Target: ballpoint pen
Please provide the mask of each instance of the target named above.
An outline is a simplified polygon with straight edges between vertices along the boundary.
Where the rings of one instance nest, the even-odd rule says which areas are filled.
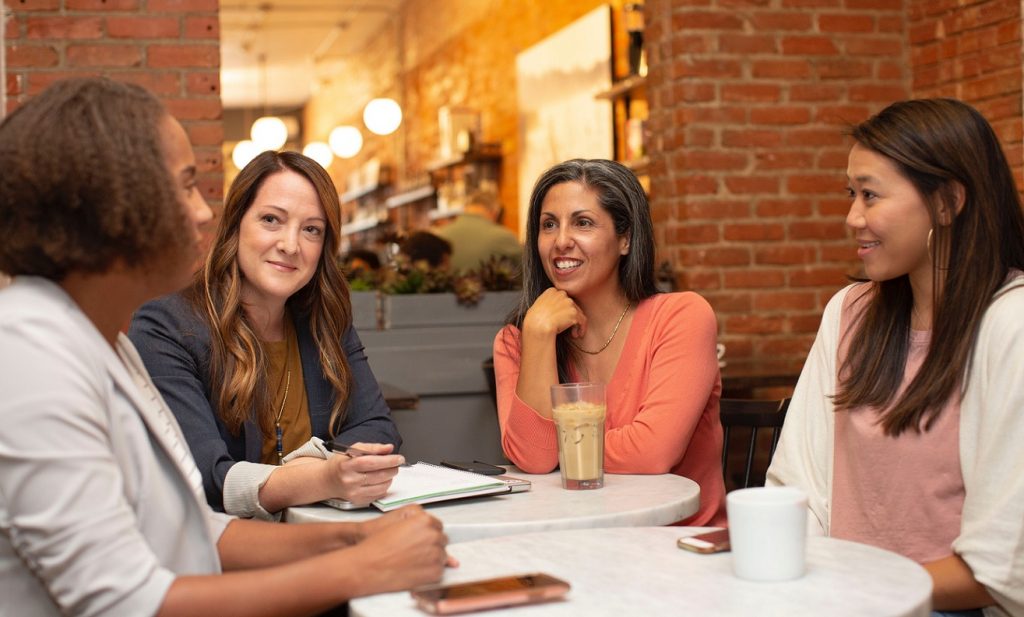
[[[323,443],[325,448],[329,451],[340,454],[344,454],[352,458],[362,456],[372,456],[374,453],[363,450],[350,445],[339,444],[334,442],[325,440]],[[410,463],[403,463],[400,467],[409,467]]]

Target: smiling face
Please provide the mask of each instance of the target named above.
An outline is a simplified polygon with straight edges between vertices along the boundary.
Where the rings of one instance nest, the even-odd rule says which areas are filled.
[[[859,144],[855,144],[851,150],[848,161],[848,172],[850,194],[853,199],[846,223],[854,232],[858,245],[858,256],[863,260],[867,278],[877,282],[891,280],[907,273],[916,289],[931,289],[932,264],[927,242],[932,223],[928,208],[914,185],[902,175],[892,160]]]
[[[628,237],[616,235],[613,218],[600,204],[597,193],[577,182],[565,182],[553,186],[545,196],[540,209],[538,251],[545,273],[554,286],[578,300],[601,297],[604,293],[621,297],[622,291],[618,276],[619,259],[628,253]]]
[[[326,218],[313,183],[290,169],[267,176],[257,192],[252,204],[242,217],[239,230],[237,263],[243,276],[242,298],[245,305],[263,307],[272,311],[280,309],[288,298],[301,289],[311,280],[317,269],[324,245]]]

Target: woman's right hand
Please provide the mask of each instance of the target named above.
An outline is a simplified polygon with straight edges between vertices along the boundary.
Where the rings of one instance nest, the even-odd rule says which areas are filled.
[[[552,287],[539,295],[527,312],[523,320],[523,335],[536,335],[553,337],[567,329],[572,328],[571,337],[579,339],[586,333],[587,318],[585,314],[566,292]]]
[[[446,565],[455,566],[456,562],[446,554],[447,539],[439,520],[428,514],[420,506],[412,505],[386,514],[362,526],[366,538],[350,550],[363,551],[366,556],[364,570],[370,593],[378,593],[403,590],[439,581]]]
[[[394,449],[390,444],[372,444],[360,443],[354,445],[360,450],[371,452],[372,455],[350,457],[344,454],[334,454],[325,461],[324,468],[331,497],[338,497],[360,505],[368,504],[384,496],[399,468],[405,461],[403,456],[389,453]]]

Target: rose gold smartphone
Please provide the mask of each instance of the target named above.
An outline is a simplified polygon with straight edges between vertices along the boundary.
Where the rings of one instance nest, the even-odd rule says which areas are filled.
[[[677,540],[677,546],[680,548],[703,554],[716,553],[730,550],[729,534],[728,529],[724,529],[686,537],[682,537]]]
[[[445,585],[434,585],[415,589],[410,592],[420,609],[434,614],[445,615],[508,606],[536,603],[561,598],[570,590],[570,584],[547,574],[535,573]]]

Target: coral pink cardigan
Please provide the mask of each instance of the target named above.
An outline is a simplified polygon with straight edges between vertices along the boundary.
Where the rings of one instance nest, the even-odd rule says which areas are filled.
[[[691,292],[654,295],[638,304],[621,357],[606,388],[607,407],[604,461],[606,473],[633,474],[675,473],[698,482],[701,490],[699,511],[683,523],[696,526],[725,524],[724,485],[721,467],[722,431],[719,416],[721,382],[716,353],[717,323],[712,309],[701,296]],[[499,419],[503,450],[510,460],[527,473],[548,473],[558,465],[555,423],[539,415],[516,395],[520,358],[519,329],[508,325],[495,337],[494,354]]]

